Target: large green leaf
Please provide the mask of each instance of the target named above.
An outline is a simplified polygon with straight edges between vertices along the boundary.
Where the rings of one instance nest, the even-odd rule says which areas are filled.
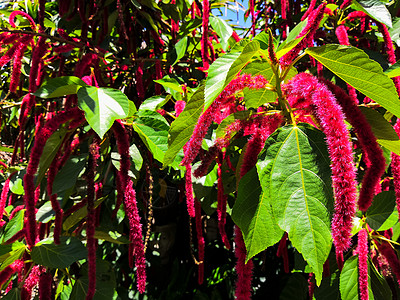
[[[369,123],[378,143],[386,148],[391,151],[399,155],[400,155],[400,142],[399,138],[397,134],[390,123],[386,121],[386,120],[380,113],[373,109],[361,106],[359,107]]]
[[[173,78],[171,78],[168,74],[161,79],[157,80],[154,80],[154,82],[158,83],[163,86],[166,92],[170,94],[177,100],[181,100],[182,98],[183,90],[181,86],[177,80]]]
[[[392,21],[391,16],[389,11],[386,7],[386,5],[379,0],[353,0],[353,4],[356,9],[364,12],[374,19],[384,24],[388,27],[392,27]]]
[[[211,16],[210,19],[210,24],[215,31],[221,38],[224,41],[228,41],[231,36],[233,32],[233,30],[231,26],[224,20],[222,18]]]
[[[104,135],[110,128],[116,119],[122,119],[128,116],[130,108],[136,110],[134,106],[130,105],[130,102],[126,95],[119,90],[108,88],[100,88],[89,86],[80,88],[77,94],[78,96],[78,107],[84,111],[86,119],[93,130],[103,139]]]
[[[340,291],[342,300],[350,300],[359,299],[359,283],[358,260],[358,254],[357,256],[353,256],[348,259],[345,263],[341,272],[340,277]],[[369,266],[368,277],[368,281],[369,299],[374,300],[374,295],[371,289],[371,279],[370,272],[371,268]],[[389,299],[391,298],[386,298]]]
[[[186,53],[186,52],[188,45],[188,37],[184,37],[175,44],[176,57],[175,61],[172,65],[176,64]]]
[[[236,225],[238,225],[242,232],[247,251],[246,261],[250,259],[255,255],[278,242],[281,238],[284,232],[278,226],[273,215],[266,192],[261,189],[260,182],[255,168],[254,168],[241,178],[238,188],[238,194],[232,212],[232,218]]]
[[[396,197],[394,191],[383,191],[374,197],[373,201],[371,205],[368,209],[366,213],[366,222],[372,229],[382,231],[386,230],[394,226],[398,221],[398,213],[396,207]]]
[[[275,102],[277,98],[276,93],[272,91],[265,88],[257,89],[250,89],[246,87],[243,91],[243,96],[244,94],[243,100],[245,103],[246,108],[257,108],[267,103]]]
[[[400,76],[400,61],[398,61],[383,72],[389,77],[390,78],[391,78],[395,77]],[[400,20],[398,23],[400,24]]]
[[[140,137],[152,154],[154,158],[161,162],[164,160],[164,155],[168,148],[168,134],[169,126],[164,119],[159,113],[151,111],[139,111],[132,125],[134,130],[138,133]]]
[[[96,290],[93,299],[96,300],[107,300],[114,299],[114,296],[116,284],[116,280],[114,270],[112,266],[109,262],[102,260],[97,259],[96,262]],[[76,280],[71,293],[70,299],[85,299],[88,290],[89,284],[88,269],[88,265],[84,264],[81,269],[81,276]]]
[[[323,265],[329,254],[332,243],[330,231],[330,218],[333,207],[333,195],[331,181],[330,163],[324,136],[322,132],[306,124],[298,126],[286,126],[279,129],[267,139],[265,147],[266,151],[261,155],[257,164],[257,168],[262,188],[269,198],[273,214],[281,228],[288,233],[293,246],[301,253],[315,274],[318,285],[322,277]]]
[[[160,108],[171,99],[171,95],[166,96],[158,95],[157,96],[153,96],[147,99],[140,105],[139,110],[139,111],[144,110],[150,110],[155,111]]]
[[[341,272],[340,279],[340,291],[342,300],[351,300],[358,299],[358,256],[351,256],[345,263]]]
[[[56,194],[66,190],[74,186],[78,178],[78,176],[82,171],[85,166],[86,162],[86,156],[76,156],[71,158],[70,158],[57,174],[54,180],[53,187],[53,194]]]
[[[239,72],[251,59],[260,49],[259,43],[256,41],[252,41],[245,46],[241,52],[234,52],[228,53],[219,58],[210,66],[205,88],[204,97],[205,95],[205,106],[204,111],[208,108],[223,90],[230,82]]]
[[[384,74],[380,65],[376,62],[370,59],[367,54],[363,51],[354,47],[331,44],[319,47],[307,48],[306,52],[317,60],[343,80],[371,99],[375,101],[398,117],[400,117],[400,113],[399,98],[395,87],[393,81]]]
[[[174,121],[171,125],[169,132],[168,143],[168,149],[165,154],[163,164],[164,167],[169,165],[173,162],[175,158],[178,153],[190,138],[193,132],[193,130],[202,111],[204,102],[204,85],[201,85],[198,89],[189,100],[181,114]]]
[[[71,237],[61,237],[59,246],[55,244],[52,238],[47,239],[43,240],[36,244],[31,253],[32,260],[37,264],[38,264],[52,268],[57,268],[61,269],[69,267],[73,263],[79,260],[83,259],[87,257],[87,250],[85,246],[77,238]]]
[[[51,79],[43,84],[33,95],[43,98],[52,98],[66,96],[64,95],[76,94],[80,88],[88,86],[84,81],[77,77],[71,76],[62,76],[64,77],[59,77]]]
[[[64,138],[67,133],[67,128],[62,128],[53,133],[47,141],[44,148],[43,153],[40,158],[37,176],[36,181],[36,187],[40,184],[46,173],[50,165],[54,159],[61,145]]]
[[[25,209],[23,209],[15,214],[14,216],[7,224],[2,235],[2,243],[6,242],[6,241],[12,237],[18,232],[23,229],[24,225],[24,219]]]

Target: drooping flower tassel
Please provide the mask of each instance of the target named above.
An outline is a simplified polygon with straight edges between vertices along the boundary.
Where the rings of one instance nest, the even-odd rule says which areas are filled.
[[[326,7],[326,3],[322,3],[317,9],[313,10],[309,17],[306,25],[300,33],[296,38],[304,37],[297,45],[280,59],[281,64],[284,66],[288,66],[296,57],[301,50],[309,46],[315,34],[324,15],[324,12]]]
[[[255,9],[255,0],[249,0],[249,7],[252,23],[251,27],[253,38],[256,34],[255,29],[256,22]],[[287,18],[283,18],[283,11],[282,14],[282,18],[285,19]],[[285,0],[281,1],[283,2],[287,1]]]
[[[21,72],[22,59],[25,51],[27,48],[29,43],[32,39],[33,38],[28,39],[28,37],[25,42],[20,42],[19,46],[14,57],[12,72],[10,82],[10,92],[12,93],[16,92],[17,88],[19,85],[20,78]]]
[[[374,241],[380,253],[381,254],[385,257],[392,271],[396,277],[399,285],[400,287],[400,263],[397,255],[396,252],[388,242],[381,240],[381,243]]]
[[[210,11],[209,0],[203,0],[203,7],[202,24],[202,28],[201,49],[201,55],[203,62],[203,68],[204,70],[208,70],[209,66],[208,57],[207,52],[208,54],[208,31],[209,15]]]
[[[345,91],[331,82],[324,80],[324,82],[335,96],[336,100],[342,108],[343,111],[346,117],[355,130],[363,151],[366,157],[365,161],[368,169],[366,171],[363,179],[358,202],[358,206],[360,210],[365,211],[368,209],[372,202],[373,198],[376,193],[376,189],[379,185],[381,176],[385,173],[385,160],[382,150],[377,142],[376,138],[372,131],[371,127],[363,114],[355,103]]]
[[[245,149],[245,153],[243,158],[243,162],[240,171],[240,178],[244,176],[247,172],[255,166],[257,162],[258,155],[262,149],[264,145],[261,135],[261,130],[257,130],[249,141]]]
[[[352,222],[356,209],[356,200],[357,194],[354,161],[351,142],[349,137],[349,133],[344,122],[344,117],[340,107],[336,102],[335,98],[327,87],[310,74],[301,73],[297,75],[284,86],[285,95],[289,98],[294,98],[303,99],[312,103],[323,130],[327,138],[328,149],[331,161],[332,177],[333,185],[335,193],[335,210],[332,222],[332,234],[338,260],[340,263],[343,252],[349,248],[351,241],[351,234]]]
[[[277,253],[276,252],[277,257],[282,257],[284,266],[284,269],[285,273],[289,273],[290,271],[289,267],[289,263],[287,247],[288,234],[286,231],[279,243]]]
[[[190,164],[186,164],[188,165],[185,165],[186,169],[185,176],[185,190],[187,207],[188,213],[191,218],[195,217],[195,212],[194,199],[192,181],[192,168]]]
[[[32,269],[25,281],[21,291],[21,299],[22,299],[26,300],[31,299],[32,292],[34,287],[39,283],[39,279],[40,275],[44,272],[45,268],[38,265],[34,265]]]
[[[314,298],[315,282],[314,275],[313,273],[309,273],[308,283],[309,299],[310,300],[316,299]]]
[[[145,91],[143,83],[143,69],[144,65],[143,62],[139,62],[138,65],[136,73],[136,89],[138,94],[138,98],[143,101],[145,97]]]
[[[53,300],[52,291],[53,275],[49,272],[45,272],[47,273],[42,273],[39,278],[39,299],[42,300]]]
[[[26,208],[27,226],[27,245],[32,248],[35,244],[37,230],[36,226],[35,207],[35,190],[34,177],[38,168],[39,162],[46,142],[53,133],[64,123],[73,119],[79,119],[83,121],[84,119],[82,111],[78,108],[74,108],[68,111],[62,112],[55,116],[44,125],[39,131],[35,139],[34,145],[31,151],[29,163],[26,170],[27,170],[23,180],[24,182],[24,189],[25,193],[24,198]]]
[[[5,267],[0,273],[0,286],[2,286],[14,273],[19,272],[22,268],[24,264],[22,261],[23,260],[16,260],[11,264]]]
[[[396,205],[399,212],[400,210],[400,156],[392,152],[391,157],[391,169],[392,171],[394,188],[396,196]],[[400,137],[400,120],[399,118],[394,126],[394,129],[399,137]],[[399,216],[399,222],[400,220],[400,214]]]
[[[97,165],[97,161],[100,156],[99,152],[100,148],[99,143],[100,142],[98,138],[95,138],[93,142],[89,148],[89,152],[88,167],[87,172],[85,175],[87,183],[87,208],[86,231],[87,242],[88,256],[88,275],[89,279],[88,290],[86,296],[86,300],[90,300],[93,299],[96,289],[96,239],[94,238],[95,230],[95,211],[94,207],[95,195],[95,177]]]
[[[229,249],[231,248],[228,237],[226,233],[225,227],[226,223],[226,210],[227,200],[228,196],[224,194],[224,188],[222,180],[222,167],[221,158],[222,154],[218,159],[218,163],[217,176],[218,174],[217,185],[218,190],[217,197],[217,210],[218,222],[218,226],[222,241],[226,248]]]
[[[204,263],[205,247],[205,243],[203,233],[203,229],[201,217],[201,206],[200,202],[196,199],[195,200],[195,214],[197,239],[198,247],[198,263],[199,261],[198,270],[198,284],[202,286],[204,279]]]
[[[132,257],[135,256],[136,276],[137,286],[139,293],[144,293],[146,285],[146,264],[144,250],[144,245],[142,239],[142,226],[140,222],[140,218],[138,212],[136,200],[136,194],[133,188],[133,184],[131,180],[129,181],[125,195],[125,211],[127,215],[129,221],[130,227],[130,241],[131,241],[129,254],[131,262],[130,263],[133,268]]]
[[[311,0],[310,4],[307,10],[303,16],[302,15],[301,21],[305,20],[310,14],[314,9],[316,4],[316,0]]]
[[[366,229],[361,229],[358,234],[358,243],[356,251],[358,255],[358,260],[359,280],[359,286],[360,300],[369,300],[368,285],[368,233]]]
[[[251,299],[251,290],[253,262],[250,259],[246,264],[246,249],[241,230],[236,224],[235,227],[235,255],[237,259],[236,268],[237,276],[238,276],[236,284],[235,295],[236,299],[241,300],[246,300]]]

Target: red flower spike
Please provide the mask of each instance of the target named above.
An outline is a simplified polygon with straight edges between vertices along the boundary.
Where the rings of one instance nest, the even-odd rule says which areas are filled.
[[[366,229],[361,229],[358,234],[358,243],[356,251],[358,255],[359,282],[360,300],[369,300],[368,285],[368,233]]]
[[[88,167],[86,175],[87,187],[87,208],[86,231],[87,240],[88,258],[88,274],[89,278],[88,291],[86,296],[86,300],[90,300],[93,299],[96,289],[96,239],[94,238],[95,230],[95,212],[94,208],[95,194],[95,182],[94,182],[97,165],[97,161],[100,157],[99,152],[100,148],[99,144],[100,142],[98,138],[95,138],[93,142],[89,148],[89,152]]]
[[[310,4],[307,10],[303,16],[302,15],[301,21],[305,20],[310,14],[314,9],[316,4],[316,0],[311,0]]]
[[[52,294],[52,289],[53,277],[51,273],[42,273],[39,278],[39,296],[40,300],[51,300],[53,299]]]
[[[256,165],[258,157],[258,155],[263,148],[264,146],[264,142],[261,136],[261,130],[257,130],[249,141],[246,147],[244,156],[243,157],[243,162],[240,171],[240,178],[241,178],[250,170]]]
[[[27,224],[27,242],[29,247],[33,247],[36,239],[36,234],[35,201],[35,188],[34,179],[45,144],[49,137],[64,123],[73,119],[84,119],[82,111],[78,108],[74,108],[68,111],[62,112],[55,116],[42,127],[38,133],[35,139],[34,145],[31,151],[29,163],[27,167],[27,171],[24,177],[24,188],[25,194],[24,199],[26,208]]]
[[[393,180],[394,188],[396,196],[396,203],[398,211],[400,211],[400,156],[392,152],[391,157],[391,168],[393,176]],[[394,126],[394,129],[399,137],[400,137],[400,120],[399,118]],[[399,217],[399,222],[400,220],[400,215]]]
[[[18,272],[22,269],[23,265],[23,263],[21,260],[17,260],[10,265],[4,268],[0,273],[0,286],[2,286],[14,273]]]
[[[241,300],[246,300],[251,299],[251,290],[253,262],[250,260],[245,264],[246,258],[246,249],[242,234],[242,233],[239,227],[235,225],[235,255],[237,259],[236,268],[237,276],[238,276],[236,284],[235,295],[236,299]]]
[[[196,228],[198,247],[198,258],[199,262],[198,269],[198,284],[202,286],[204,279],[204,263],[205,247],[205,243],[203,235],[203,229],[201,217],[201,206],[200,202],[196,199],[195,200],[195,212]]]
[[[22,16],[28,20],[31,26],[33,31],[36,31],[36,24],[33,19],[30,15],[22,11],[14,11],[10,14],[9,18],[9,22],[12,27],[15,28],[17,27],[14,21],[16,16],[18,15]]]
[[[361,11],[354,11],[350,13],[349,13],[347,17],[348,20],[351,21],[356,20],[354,19],[365,18],[369,16],[365,13]]]
[[[201,55],[203,62],[203,68],[204,70],[208,70],[209,66],[208,57],[207,52],[208,54],[208,41],[208,31],[209,17],[210,9],[209,0],[203,0],[203,7],[202,24],[202,28],[201,49]]]
[[[21,44],[26,45],[32,40],[32,36],[30,35],[25,35],[17,41],[0,59],[0,67],[4,66],[7,63],[17,54],[18,49],[20,49],[21,45]]]
[[[332,178],[335,195],[335,210],[332,222],[332,233],[337,255],[340,258],[343,252],[349,248],[351,241],[351,236],[352,220],[356,210],[356,199],[357,195],[356,180],[356,176],[351,142],[349,137],[349,133],[344,122],[344,117],[340,107],[336,102],[335,98],[327,87],[310,74],[301,73],[297,75],[284,86],[284,92],[288,99],[292,98],[297,99],[304,99],[305,102],[310,101],[315,109],[316,115],[319,119],[323,130],[326,136],[329,153],[331,161]]]
[[[379,185],[381,176],[384,174],[386,162],[381,148],[377,142],[376,138],[372,131],[371,127],[363,114],[351,98],[342,89],[331,82],[324,80],[324,82],[335,96],[336,100],[342,108],[343,112],[350,123],[353,127],[356,133],[362,148],[366,156],[367,171],[365,173],[363,179],[358,202],[359,210],[366,211],[371,204],[377,188]]]
[[[184,109],[186,105],[186,102],[181,100],[177,100],[179,101],[176,101],[175,106],[175,114],[177,118]]]
[[[11,176],[15,173],[11,174],[9,178],[4,182],[4,185],[2,189],[0,201],[0,219],[2,219],[4,211],[4,207],[5,208],[8,195],[9,191],[9,185],[11,177]],[[0,228],[2,227],[1,225]]]
[[[314,294],[315,284],[314,275],[313,273],[309,273],[308,283],[309,299],[312,300],[314,299]]]
[[[195,217],[194,197],[193,193],[192,178],[192,168],[190,164],[186,165],[185,164],[186,169],[185,176],[185,186],[186,200],[188,213],[191,218]]]
[[[258,89],[263,87],[267,84],[267,80],[261,75],[253,77],[247,74],[237,76],[234,80],[233,79],[230,83],[217,98],[207,110],[202,113],[194,129],[191,137],[184,147],[184,158],[181,163],[181,165],[188,165],[194,160],[200,150],[202,141],[206,134],[209,127],[215,118],[217,117],[222,105],[229,105],[230,96],[231,96],[247,87],[251,89]]]
[[[126,188],[128,184],[129,178],[128,172],[131,165],[130,161],[129,148],[130,146],[129,137],[124,127],[120,121],[116,121],[113,125],[112,128],[118,147],[118,151],[120,155],[120,169],[117,175],[116,181],[117,185],[117,200],[115,209],[114,209],[112,217],[115,218],[119,208],[123,201],[124,193],[126,192]]]
[[[284,269],[285,273],[290,273],[288,255],[287,248],[287,244],[288,234],[285,232],[284,236],[280,240],[277,252],[277,257],[282,257],[284,264]]]
[[[252,24],[251,26],[253,38],[256,34],[255,29],[256,23],[255,6],[255,0],[249,0],[249,8],[251,16]],[[281,1],[284,2],[288,0],[286,0]]]
[[[29,275],[25,280],[21,293],[21,299],[31,299],[31,296],[33,288],[38,284],[39,280],[39,276],[43,273],[45,269],[39,265],[35,265],[32,269]]]
[[[125,194],[125,211],[127,215],[129,221],[130,227],[130,233],[129,238],[131,242],[130,253],[130,257],[135,256],[136,275],[137,287],[139,292],[143,294],[145,292],[146,284],[146,263],[145,259],[144,246],[142,238],[142,226],[140,222],[140,218],[138,213],[135,190],[133,188],[133,184],[130,179]]]
[[[28,40],[26,44],[22,43],[20,43],[17,51],[14,57],[13,67],[10,82],[10,92],[12,93],[16,92],[17,88],[19,85],[20,78],[21,72],[21,67],[22,63],[21,63],[24,53],[27,48],[29,42]]]
[[[239,42],[241,39],[234,30],[232,33],[232,37],[234,38],[235,42]]]
[[[340,5],[340,9],[344,9],[352,4],[352,0],[344,0],[342,4]]]
[[[136,89],[140,100],[144,100],[145,96],[145,92],[143,84],[143,70],[144,66],[143,62],[139,62],[136,73]]]
[[[231,248],[228,237],[225,230],[226,220],[226,210],[227,200],[228,196],[224,194],[224,188],[222,180],[222,165],[220,161],[222,159],[218,158],[218,167],[217,171],[218,175],[217,184],[218,191],[217,196],[217,210],[218,222],[218,226],[222,241],[226,248],[229,249]]]
[[[389,243],[385,241],[381,241],[381,245],[378,241],[374,241],[379,251],[384,257],[387,261],[392,271],[395,275],[397,279],[399,285],[400,287],[400,264],[399,260],[395,251]]]
[[[280,61],[283,66],[288,66],[295,59],[298,54],[303,48],[307,47],[311,44],[314,35],[317,30],[322,19],[324,14],[324,11],[326,7],[326,3],[323,3],[309,15],[307,24],[296,38],[300,38],[305,36],[295,47],[281,58]]]

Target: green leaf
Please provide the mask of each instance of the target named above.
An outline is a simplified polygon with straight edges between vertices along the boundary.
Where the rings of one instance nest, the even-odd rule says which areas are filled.
[[[54,268],[63,269],[69,267],[73,263],[87,257],[87,250],[85,246],[77,238],[71,237],[63,237],[63,235],[60,239],[60,244],[58,245],[54,244],[53,240],[54,239],[50,238],[43,240],[36,244],[31,253],[32,260],[36,263],[47,267]]]
[[[374,197],[373,201],[371,205],[368,209],[366,213],[366,222],[372,229],[382,231],[386,230],[394,226],[398,221],[398,213],[396,207],[396,197],[394,191],[383,191]]]
[[[13,176],[11,178],[9,184],[9,188],[12,193],[20,195],[24,195],[23,178],[26,173],[26,169],[22,169],[24,170],[19,171]]]
[[[397,134],[390,123],[386,121],[386,120],[380,113],[373,109],[361,106],[359,107],[369,123],[378,143],[392,152],[396,153],[396,154],[400,155],[400,142],[399,138]]]
[[[183,93],[183,89],[182,88],[176,79],[172,78],[169,78],[168,74],[166,77],[165,75],[162,79],[156,80],[153,81],[156,82],[160,84],[165,88],[168,93],[170,89],[180,93]]]
[[[194,128],[201,113],[203,108],[204,100],[204,85],[201,85],[198,89],[193,95],[188,102],[179,117],[175,119],[171,125],[169,132],[168,143],[168,149],[165,154],[163,164],[163,168],[173,163],[176,156],[190,138],[193,132]]]
[[[228,53],[219,58],[210,66],[208,75],[204,94],[205,96],[205,105],[204,110],[206,110],[214,101],[223,90],[232,80],[260,49],[259,43],[256,41],[252,41],[245,46],[241,52]]]
[[[216,33],[220,36],[223,41],[228,41],[231,36],[233,32],[233,30],[231,26],[224,20],[221,18],[220,18],[212,16],[209,18],[210,24]]]
[[[6,295],[1,298],[4,300],[19,300],[21,299],[20,292],[21,294],[20,289],[16,288],[14,288],[10,290]]]
[[[373,294],[375,300],[383,300],[392,299],[392,292],[385,278],[379,273],[369,258],[368,263],[368,268],[369,266],[368,272],[370,279],[371,283],[371,287]]]
[[[6,242],[8,240],[12,237],[18,232],[23,229],[24,225],[24,217],[25,209],[23,209],[15,214],[15,215],[7,224],[4,230],[4,232],[2,236],[2,243]]]
[[[22,247],[24,247],[24,244],[21,242],[17,241],[15,242],[7,245],[3,244],[2,246],[0,243],[0,263],[3,263],[10,255],[10,253]]]
[[[342,300],[351,300],[358,299],[358,256],[351,256],[345,263],[343,267],[342,271],[340,275],[340,291]]]
[[[96,290],[93,299],[98,300],[108,300],[113,299],[114,294],[116,286],[116,280],[114,270],[111,264],[106,261],[97,259],[96,262]],[[88,289],[89,283],[88,270],[88,266],[86,262],[81,269],[81,277],[75,281],[70,297],[70,299],[85,299]]]
[[[54,78],[43,83],[41,87],[33,94],[36,96],[43,98],[50,98],[61,97],[67,95],[76,94],[80,88],[88,86],[84,81],[77,77],[73,76],[64,76],[60,77]]]
[[[246,87],[243,91],[243,96],[244,94],[243,100],[245,103],[246,108],[257,108],[267,103],[271,103],[275,102],[277,98],[276,93],[272,91],[265,88],[257,89],[250,89]]]
[[[24,253],[25,253],[26,247],[25,245],[19,242],[15,243],[13,243],[12,247],[12,251],[1,257],[0,261],[2,261],[2,263],[0,267],[0,271],[5,270],[3,269],[10,265],[17,260],[21,258]]]
[[[377,21],[378,21],[384,24],[388,27],[392,27],[392,21],[390,13],[387,8],[385,4],[378,0],[359,0],[357,1],[353,0],[353,4],[356,10],[359,10],[364,12]]]
[[[177,56],[175,62],[171,65],[175,65],[186,53],[186,52],[188,45],[188,37],[184,37],[175,44],[175,48],[176,54]]]
[[[63,223],[63,230],[67,231],[87,216],[87,205],[85,205],[85,206],[79,209],[68,217]],[[101,204],[106,198],[107,197],[103,197],[95,201],[94,206],[94,208],[97,208],[99,204]]]
[[[171,96],[172,95],[164,96],[156,95],[158,96],[153,96],[147,99],[140,105],[139,110],[139,111],[144,110],[150,110],[155,111],[162,107],[162,106],[170,100]]]
[[[219,125],[216,131],[216,137],[219,138],[225,136],[227,127],[235,121],[238,120],[244,120],[248,118],[252,115],[252,111],[248,110],[244,110],[246,111],[239,111],[232,114],[225,118]]]
[[[36,214],[36,220],[43,223],[47,223],[51,220],[53,220],[55,216],[55,212],[52,207],[51,202],[52,201],[48,201],[42,205],[39,209]]]
[[[287,36],[286,40],[283,41],[276,50],[278,53],[281,49],[282,51],[288,43],[295,40],[296,38],[307,24],[307,19],[300,22],[291,30]]]
[[[385,74],[390,78],[391,78],[395,77],[400,76],[400,61],[397,62],[384,71]],[[399,23],[400,25],[400,22]]]
[[[128,244],[130,243],[129,239],[126,238],[115,232],[109,231],[110,232],[99,231],[101,230],[96,230],[94,236],[94,238],[107,241],[112,243],[119,244]]]
[[[232,212],[232,218],[236,225],[238,225],[242,232],[247,251],[246,262],[254,256],[262,251],[278,242],[281,238],[284,232],[277,225],[271,209],[270,203],[265,191],[261,190],[260,182],[255,168],[254,168],[241,178],[238,188],[238,194]]]
[[[375,101],[398,117],[400,117],[400,113],[399,98],[395,87],[393,81],[384,74],[380,65],[376,62],[370,59],[367,54],[363,51],[354,47],[331,44],[319,47],[307,48],[306,52],[317,60],[339,77],[365,95]]]
[[[62,143],[67,132],[67,129],[63,127],[53,133],[47,141],[44,148],[43,152],[40,158],[37,176],[36,181],[36,187],[40,184],[46,173],[48,169],[55,157]]]
[[[134,120],[132,125],[134,130],[136,131],[144,143],[150,151],[155,159],[163,163],[165,153],[168,148],[168,134],[169,126],[164,119],[159,113],[151,111],[141,111],[136,115],[139,117]]]
[[[54,180],[53,187],[53,195],[69,189],[74,186],[78,178],[78,176],[84,168],[86,163],[86,156],[77,156],[69,159],[66,163],[57,174]]]
[[[273,214],[277,221],[280,228],[287,232],[294,247],[301,253],[316,276],[316,281],[319,286],[322,277],[323,265],[329,254],[332,243],[330,228],[330,217],[333,206],[333,196],[331,180],[330,161],[323,133],[307,124],[302,124],[298,126],[287,126],[280,128],[267,139],[264,149],[266,149],[257,163],[257,168],[262,188],[271,203]]]
[[[86,87],[82,87],[78,92],[78,107],[84,111],[86,119],[93,130],[103,139],[105,133],[109,130],[116,119],[122,119],[128,116],[130,109],[129,100],[124,93],[119,90],[108,88],[100,88],[90,86]]]

